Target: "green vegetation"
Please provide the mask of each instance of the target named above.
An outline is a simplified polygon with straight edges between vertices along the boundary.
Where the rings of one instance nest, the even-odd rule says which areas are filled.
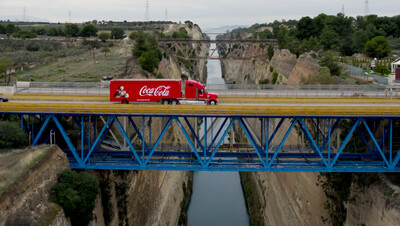
[[[105,55],[111,51],[109,48],[103,48],[102,47],[101,52],[104,53],[105,58],[107,56]]]
[[[12,149],[26,147],[28,143],[28,136],[26,132],[22,131],[18,122],[2,121],[0,121],[0,149]]]
[[[138,36],[135,40],[136,42],[134,46],[132,51],[132,55],[138,58],[139,58],[139,63],[143,69],[149,72],[154,74],[155,73],[154,69],[157,68],[162,56],[160,51],[158,47],[157,41],[152,35],[141,32],[140,32]]]
[[[83,37],[96,37],[97,35],[98,30],[95,26],[91,24],[88,24],[86,25],[80,30],[79,35]]]
[[[324,205],[324,208],[328,211],[329,217],[328,219],[322,217],[322,219],[325,223],[329,223],[332,225],[343,225],[346,219],[347,211],[345,205],[350,201],[354,200],[358,193],[378,180],[378,175],[375,173],[321,173],[318,177],[318,181],[317,185],[321,186],[327,198],[327,200]],[[350,197],[351,189],[355,189],[359,192],[354,192],[355,197]]]
[[[269,84],[269,79],[265,78],[267,79],[261,79],[259,80],[259,84]]]
[[[395,190],[390,188],[390,189],[384,192],[384,196],[390,197],[394,194]]]
[[[274,46],[270,44],[269,46],[268,44],[268,50],[267,48],[268,53],[268,57],[270,61],[271,60],[274,54]],[[271,65],[270,67],[272,67]]]
[[[80,33],[80,29],[79,29],[78,25],[74,24],[65,24],[65,36],[70,37],[78,37],[79,33]]]
[[[123,29],[119,28],[113,28],[111,31],[111,38],[114,39],[123,39],[125,37],[125,33]]]
[[[52,200],[62,206],[66,216],[70,218],[72,225],[79,225],[86,226],[93,218],[93,211],[95,206],[95,202],[97,195],[99,192],[99,183],[96,176],[90,174],[86,172],[79,172],[68,170],[66,170],[59,175],[57,184],[52,188]]]
[[[323,84],[333,84],[335,83],[331,75],[329,68],[328,68],[324,66],[324,67],[321,68],[320,72],[316,74],[310,75],[307,78],[303,77],[301,78],[301,82],[300,84],[308,85]]]
[[[389,44],[387,40],[384,36],[378,36],[373,38],[365,44],[365,52],[368,56],[373,57],[382,58],[388,55],[390,52]]]
[[[366,53],[375,58],[376,54],[371,55],[368,46],[366,50],[367,42],[376,37],[382,36],[389,40],[389,52],[387,48],[383,48],[383,54],[377,54],[379,57],[383,57],[390,53],[390,48],[400,50],[400,15],[389,17],[379,17],[376,15],[349,17],[340,13],[335,16],[333,15],[320,14],[314,18],[304,17],[299,20],[275,21],[271,23],[261,24],[255,24],[248,28],[241,28],[235,29],[224,35],[217,36],[217,40],[225,38],[232,39],[245,39],[247,34],[252,34],[248,39],[258,39],[273,38],[277,39],[279,48],[289,49],[292,53],[298,56],[306,51],[330,50],[339,52],[343,56],[350,56],[356,53]],[[268,32],[272,27],[272,33]],[[372,49],[380,49],[378,46]]]
[[[318,63],[319,63],[321,67],[327,67],[329,70],[331,75],[334,75],[339,76],[341,72],[341,67],[338,63],[337,56],[336,58],[335,52],[331,51],[325,51],[322,57]]]
[[[382,76],[385,76],[390,74],[391,72],[391,71],[387,66],[383,65],[378,65],[372,70]]]
[[[277,73],[279,72],[274,71],[272,74],[272,80],[271,84],[276,84],[277,79],[279,74]]]
[[[110,39],[111,36],[110,33],[106,32],[102,32],[100,33],[99,33],[98,37],[102,42],[106,42],[109,38]]]

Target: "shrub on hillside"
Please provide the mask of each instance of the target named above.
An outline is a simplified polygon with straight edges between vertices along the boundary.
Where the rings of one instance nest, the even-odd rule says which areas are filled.
[[[0,122],[0,149],[10,149],[17,148],[26,147],[28,143],[28,135],[23,131],[22,131],[17,122],[1,121]]]
[[[66,170],[59,175],[57,184],[52,188],[52,200],[62,206],[66,216],[70,218],[72,225],[80,225],[84,226],[88,225],[93,218],[93,212],[95,205],[95,201],[97,196],[99,192],[99,184],[98,180],[95,176],[90,174],[86,172],[79,172],[68,170]]]

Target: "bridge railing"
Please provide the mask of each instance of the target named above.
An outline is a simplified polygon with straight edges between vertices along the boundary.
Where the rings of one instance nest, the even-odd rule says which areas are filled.
[[[81,82],[27,82],[17,83],[15,91],[17,93],[47,94],[70,95],[107,95],[109,92],[109,83]]]
[[[394,95],[400,94],[400,86],[364,85],[287,85],[265,84],[207,84],[206,88],[207,88],[209,92],[214,92],[222,96],[238,96],[261,97],[275,96],[278,97],[350,97],[354,96],[363,97],[390,97]],[[106,82],[99,83],[81,82],[24,82],[22,83],[17,83],[15,90],[16,93],[38,94],[81,95],[109,95],[109,84]]]
[[[208,84],[206,87],[209,92],[214,92],[222,96],[246,96],[267,97],[269,96],[286,97],[348,97],[356,96],[363,97],[361,96],[372,97],[383,97],[387,96],[387,92],[385,92],[388,88],[387,86],[377,85],[286,85],[264,84]]]

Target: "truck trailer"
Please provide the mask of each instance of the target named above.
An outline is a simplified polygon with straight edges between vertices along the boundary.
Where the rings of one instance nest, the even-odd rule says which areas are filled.
[[[217,94],[207,92],[204,85],[195,80],[186,80],[183,84],[180,79],[115,79],[110,81],[110,102],[120,102],[124,104],[132,103],[155,103],[159,102],[163,104],[172,104],[174,105],[184,103],[203,103],[211,105],[216,105],[218,102]],[[181,86],[184,84],[184,87]]]

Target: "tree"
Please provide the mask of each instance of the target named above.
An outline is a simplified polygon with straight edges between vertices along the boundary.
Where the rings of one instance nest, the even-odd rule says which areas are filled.
[[[193,27],[193,22],[189,21],[191,20],[187,20],[183,23],[187,24],[190,29]]]
[[[10,59],[5,57],[1,57],[0,60],[0,73],[4,73],[4,78],[5,78],[4,82],[7,84],[9,83],[10,79],[10,75],[7,73],[9,69],[13,66],[13,61]]]
[[[329,27],[325,27],[322,31],[320,40],[324,50],[337,50],[340,44],[340,41],[339,36],[333,29]]]
[[[330,71],[328,67],[322,67],[319,72],[319,73],[311,75],[310,74],[307,78],[303,77],[301,79],[301,84],[307,85],[324,84],[334,84],[334,81],[330,73]]]
[[[391,71],[387,66],[383,65],[376,65],[378,66],[374,67],[373,71],[379,74],[384,76],[390,74],[391,72]]]
[[[363,29],[360,29],[356,31],[353,36],[353,48],[355,52],[362,53],[364,52],[364,48],[367,41],[369,40],[368,35]]]
[[[65,24],[65,31],[64,33],[66,37],[78,37],[80,30],[78,26],[79,25],[73,24]]]
[[[6,34],[6,26],[5,26],[2,24],[0,24],[0,34]]]
[[[321,47],[319,41],[318,43],[318,39],[312,36],[307,39],[303,40],[299,48],[300,49],[300,53],[303,53],[309,51],[316,51],[320,50]]]
[[[81,35],[79,36],[86,37],[93,37],[97,36],[98,29],[92,24],[88,24],[86,25],[82,28],[82,29],[79,34]]]
[[[134,56],[139,58],[139,63],[143,69],[151,73],[154,73],[154,68],[158,67],[158,65],[162,57],[161,52],[158,48],[157,40],[152,36],[151,35],[140,32],[138,37],[136,38],[134,47],[132,51],[132,53]]]
[[[99,192],[99,183],[96,177],[86,172],[77,172],[69,170],[65,170],[59,175],[57,184],[51,189],[52,193],[52,200],[62,206],[66,216],[69,217],[73,226],[78,225],[86,226],[93,218],[93,211],[95,206],[95,202],[97,195]]]
[[[158,57],[156,52],[153,50],[149,50],[145,52],[139,57],[139,63],[143,69],[150,72],[150,73],[154,73],[154,68],[158,67],[158,65],[160,61],[159,57]]]
[[[28,142],[28,136],[25,132],[20,129],[18,122],[0,121],[0,149],[4,149],[21,148],[26,146]]]
[[[318,33],[318,27],[310,17],[306,16],[307,17],[302,17],[296,25],[297,31],[297,37],[301,42],[303,39],[307,39],[312,36],[316,36]]]
[[[279,48],[282,49],[287,48],[288,43],[290,42],[292,38],[290,37],[289,32],[285,27],[280,27],[277,35],[277,39]]]
[[[110,52],[110,49],[108,48],[102,48],[101,52],[103,52],[106,58],[106,54]]]
[[[123,29],[119,28],[113,28],[111,31],[111,38],[114,39],[123,39],[125,37],[125,33]]]
[[[383,36],[378,36],[373,38],[365,44],[365,52],[368,56],[382,58],[386,56],[390,53],[390,48],[388,42],[388,40]]]
[[[7,37],[8,37],[15,32],[18,32],[20,29],[13,24],[7,24],[6,27],[6,33]]]
[[[322,57],[318,63],[319,63],[321,67],[325,67],[329,68],[330,74],[333,75],[339,76],[341,72],[341,67],[338,63],[335,52],[331,51],[325,51]]]
[[[269,44],[268,47],[267,52],[268,50],[268,54],[269,60],[271,60],[274,54],[274,46],[271,44]]]
[[[129,38],[133,40],[135,40],[139,35],[139,31],[133,31],[129,34]],[[163,34],[162,32],[161,34]]]
[[[106,42],[110,37],[110,33],[106,32],[103,32],[99,33],[98,37],[102,42]]]

